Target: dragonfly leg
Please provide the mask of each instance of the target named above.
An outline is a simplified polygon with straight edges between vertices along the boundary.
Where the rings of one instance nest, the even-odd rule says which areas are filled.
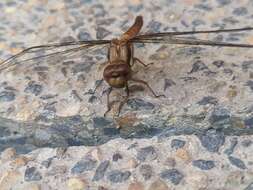
[[[161,95],[157,95],[154,91],[149,85],[147,82],[142,80],[138,79],[131,78],[130,80],[135,82],[143,84],[150,90],[154,97],[155,95],[156,98],[161,97],[167,97],[163,94]]]
[[[148,67],[148,66],[153,64],[153,62],[146,64],[138,58],[134,57],[133,58],[133,64],[138,62],[139,63],[143,65],[144,67]]]
[[[104,80],[105,79],[99,79],[101,80],[97,80],[95,83],[95,87],[92,91],[92,89],[88,89],[90,90],[84,94],[91,94],[91,95],[95,94],[97,89],[100,87]]]
[[[130,45],[131,55],[132,62],[131,66],[133,66],[136,62],[137,64],[137,62],[141,64],[145,67],[147,67],[152,64],[153,64],[153,62],[146,64],[138,58],[134,57],[134,48],[132,44]]]
[[[126,94],[127,94],[125,98],[124,96],[124,100],[120,102],[120,104],[118,110],[117,116],[119,116],[121,110],[124,105],[127,101],[129,97],[129,88],[127,83],[125,90],[126,90]]]
[[[115,102],[110,102],[110,95],[112,91],[112,87],[109,87],[107,93],[107,109],[105,113],[104,112],[104,117],[106,117],[107,113],[111,110],[112,106],[112,104]]]

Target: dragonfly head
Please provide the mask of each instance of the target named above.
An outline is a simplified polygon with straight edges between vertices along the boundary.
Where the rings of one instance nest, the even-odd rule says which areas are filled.
[[[117,62],[110,64],[109,63],[105,69],[103,74],[104,78],[108,84],[112,87],[117,88],[122,88],[126,86],[127,84],[128,79],[129,81],[131,71],[130,66],[123,61],[117,61]]]

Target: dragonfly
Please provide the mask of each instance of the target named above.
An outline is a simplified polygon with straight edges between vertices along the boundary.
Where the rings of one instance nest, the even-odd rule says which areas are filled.
[[[223,33],[248,31],[253,29],[253,27],[248,27],[232,29],[209,30],[193,31],[164,32],[140,34],[139,33],[143,25],[143,16],[137,16],[132,26],[118,38],[110,40],[98,40],[76,41],[72,41],[48,44],[30,47],[8,58],[1,63],[0,64],[0,72],[14,67],[19,64],[38,60],[42,58],[49,58],[52,56],[65,55],[81,51],[88,52],[94,51],[95,49],[104,47],[108,48],[107,59],[108,59],[103,70],[103,77],[102,81],[106,81],[109,86],[107,93],[107,109],[104,116],[110,111],[115,101],[110,102],[110,95],[113,89],[120,88],[125,88],[126,95],[119,105],[117,115],[119,116],[121,110],[124,104],[128,101],[130,93],[129,90],[129,82],[133,82],[138,83],[144,86],[157,98],[165,96],[156,94],[149,84],[146,81],[136,78],[132,68],[134,64],[139,64],[147,68],[150,64],[145,63],[134,55],[134,44],[163,44],[167,45],[174,44],[201,46],[234,47],[243,48],[253,48],[251,44],[221,42],[199,39],[190,37],[191,35],[200,34]],[[45,54],[40,55],[41,51]],[[96,85],[94,93],[98,86]]]

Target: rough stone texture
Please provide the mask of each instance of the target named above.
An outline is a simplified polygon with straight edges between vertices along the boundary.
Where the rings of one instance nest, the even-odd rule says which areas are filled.
[[[0,159],[0,187],[6,186],[15,189],[24,189],[29,185],[35,185],[43,190],[59,188],[57,189],[84,189],[88,187],[92,189],[120,189],[124,190],[141,188],[141,189],[164,190],[176,189],[183,190],[187,187],[187,189],[227,189],[232,190],[252,188],[253,170],[253,145],[245,147],[243,143],[250,140],[251,136],[243,136],[237,138],[238,142],[232,154],[228,155],[225,150],[231,147],[230,142],[234,140],[234,136],[225,138],[228,143],[224,143],[217,152],[211,152],[203,147],[196,136],[192,135],[182,135],[177,138],[185,142],[184,149],[192,156],[185,160],[184,157],[179,157],[177,152],[183,148],[177,149],[170,146],[172,141],[171,137],[167,137],[162,139],[155,137],[148,139],[115,139],[102,145],[96,146],[80,146],[69,147],[62,151],[59,157],[59,148],[41,148],[24,155],[16,155],[15,160],[11,159],[8,161]],[[133,165],[130,161],[135,157],[142,148],[152,146],[156,151],[157,156],[155,159],[141,160],[137,160],[137,164]],[[112,161],[112,156],[120,152],[122,158],[117,161]],[[3,158],[7,151],[1,154],[0,157]],[[43,162],[50,160],[50,165]]]
[[[252,100],[253,96],[252,91],[252,51],[248,48],[222,48],[198,46],[137,44],[135,50],[135,55],[146,63],[154,62],[149,67],[145,68],[137,64],[134,68],[136,77],[146,80],[158,94],[165,94],[165,98],[154,98],[148,90],[133,84],[130,99],[124,107],[119,118],[113,118],[117,105],[105,119],[102,114],[106,111],[106,99],[105,92],[108,86],[101,82],[102,74],[102,64],[106,59],[106,48],[97,48],[93,51],[82,51],[73,53],[59,54],[34,60],[25,61],[0,73],[0,131],[11,131],[1,138],[0,151],[9,146],[19,147],[21,143],[23,148],[18,148],[17,152],[28,152],[38,147],[84,145],[93,145],[100,144],[117,137],[150,137],[160,134],[165,136],[179,134],[202,134],[211,128],[217,130],[225,135],[233,135],[252,134]],[[135,16],[140,14],[144,16],[144,26],[141,32],[178,31],[208,29],[234,28],[252,25],[252,19],[248,19],[253,6],[250,1],[243,1],[240,5],[232,1],[214,1],[210,2],[192,1],[185,1],[178,3],[174,1],[161,1],[155,4],[139,0],[127,1],[122,0],[108,3],[101,1],[85,1],[71,2],[61,1],[53,2],[35,0],[29,3],[21,1],[12,3],[2,2],[0,17],[2,21],[0,43],[2,60],[12,54],[16,53],[25,47],[52,42],[68,42],[77,39],[88,40],[97,38],[102,39],[110,39],[118,36],[132,24]],[[205,39],[237,43],[241,42],[252,43],[252,36],[251,32],[199,35],[200,38]],[[53,53],[51,49],[27,54],[21,60],[28,59],[35,56]],[[120,99],[120,94],[124,94],[123,90],[116,90],[112,99]],[[94,94],[93,90],[98,83],[102,83]],[[71,47],[62,47],[55,51],[62,51]],[[123,127],[118,131],[115,127]],[[210,151],[217,151],[216,147]]]
[[[146,67],[136,64],[133,68],[135,76],[148,82],[157,94],[165,94],[165,98],[154,98],[148,89],[133,83],[130,88],[131,93],[129,101],[124,106],[119,118],[113,116],[118,104],[116,104],[106,118],[102,116],[106,110],[106,94],[108,85],[101,81],[104,63],[107,55],[107,47],[62,54],[29,60],[33,56],[40,56],[73,48],[70,46],[27,53],[17,62],[16,66],[0,72],[0,152],[10,147],[16,148],[17,155],[34,151],[26,156],[36,152],[41,156],[30,163],[29,157],[25,159],[10,155],[10,164],[5,154],[0,161],[0,171],[11,168],[14,172],[0,173],[0,185],[7,187],[14,185],[13,189],[50,189],[49,186],[60,189],[93,188],[92,184],[97,183],[94,188],[102,190],[123,187],[128,188],[135,180],[145,185],[145,189],[250,189],[252,185],[252,137],[247,138],[243,135],[253,135],[253,50],[246,48],[222,48],[198,46],[147,44],[135,44],[135,56],[147,63],[154,63]],[[120,36],[133,22],[136,15],[144,15],[143,33],[173,31],[183,31],[231,28],[253,26],[252,13],[253,5],[250,0],[237,1],[225,0],[208,1],[192,0],[183,0],[179,3],[174,0],[163,0],[158,2],[138,0],[98,1],[83,0],[79,1],[43,1],[37,0],[27,1],[0,1],[0,56],[3,60],[27,47],[43,44],[77,40],[110,39]],[[97,146],[106,143],[109,157],[103,157],[99,151],[91,153],[94,160],[87,168],[83,162],[84,157],[73,158],[71,162],[64,157],[65,153],[69,146],[78,146],[82,145]],[[224,33],[193,36],[203,39],[236,43],[253,43],[252,31],[237,33]],[[128,149],[122,150],[117,143],[125,142],[120,138],[142,138],[135,143],[128,142]],[[112,95],[112,100],[122,99],[125,94],[124,90],[115,90]],[[174,172],[165,179],[161,179],[162,168],[167,171],[177,170],[180,174]],[[39,149],[43,147],[62,147],[54,157],[54,149]],[[160,142],[155,147],[151,139],[143,140],[143,138],[153,138]],[[173,137],[168,141],[169,136],[197,134],[197,136],[189,136]],[[71,172],[76,163],[81,163],[75,170]],[[70,154],[78,155],[81,148],[75,147],[79,151]],[[154,174],[150,176],[150,166]],[[29,180],[21,183],[22,178]],[[101,83],[95,92],[95,86]],[[214,162],[216,167],[210,168]],[[228,135],[238,135],[232,138]],[[103,174],[96,174],[96,170]],[[121,171],[113,174],[112,171]],[[117,184],[113,184],[116,178]],[[109,167],[106,162],[110,161]],[[77,174],[82,176],[72,176]]]

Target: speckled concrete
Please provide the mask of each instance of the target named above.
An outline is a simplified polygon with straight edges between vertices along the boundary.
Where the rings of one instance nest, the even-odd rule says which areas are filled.
[[[105,119],[103,115],[106,110],[106,94],[107,84],[102,84],[94,94],[89,93],[102,78],[103,64],[106,59],[106,47],[90,52],[84,51],[69,55],[61,55],[39,60],[20,63],[15,67],[0,73],[0,152],[9,147],[14,147],[18,153],[27,153],[32,150],[42,147],[63,147],[85,145],[113,144],[123,138],[168,138],[174,135],[196,134],[191,137],[193,142],[199,142],[208,149],[214,158],[220,146],[230,146],[228,141],[224,141],[227,135],[251,135],[253,124],[253,68],[252,49],[236,48],[195,47],[180,45],[148,45],[138,44],[135,48],[135,55],[146,63],[155,62],[150,67],[144,68],[138,65],[134,67],[136,77],[146,80],[158,94],[165,94],[166,98],[154,98],[148,90],[135,85],[131,87],[131,98],[124,107],[119,118],[113,117],[117,105]],[[248,26],[253,26],[252,14],[253,4],[250,0],[243,0],[239,2],[227,0],[205,1],[194,0],[144,1],[139,0],[95,1],[86,0],[76,1],[59,1],[35,0],[9,1],[0,1],[0,56],[2,60],[30,46],[76,39],[80,40],[99,39],[111,39],[120,35],[132,24],[136,15],[144,15],[144,26],[141,32],[178,31],[209,29],[238,28]],[[253,32],[211,35],[199,35],[198,38],[237,43],[253,43]],[[212,160],[193,157],[197,146],[190,153],[194,159],[193,165],[204,165],[208,168],[214,167]],[[176,179],[184,178],[182,165],[179,173],[172,168],[159,176],[170,176],[167,172],[172,172]],[[236,157],[230,156],[228,161],[239,163],[240,169],[250,171],[247,164],[239,162]],[[124,90],[117,90],[112,97],[119,100],[124,94]],[[212,182],[210,186],[219,189],[226,188],[220,185],[224,183]],[[70,183],[77,183],[81,186],[85,183],[74,179]],[[167,180],[156,182],[164,187]],[[152,140],[147,140],[145,146],[152,145]],[[242,154],[247,154],[250,149],[242,149]],[[207,170],[214,176],[218,171]],[[221,159],[217,163],[224,165],[225,161]],[[126,178],[128,173],[117,174]],[[39,176],[35,174],[35,178],[41,180]],[[116,141],[108,141],[117,137]],[[242,188],[246,187],[245,183]]]
[[[118,139],[113,140],[100,146],[90,147],[69,147],[65,149],[59,148],[55,149],[49,148],[38,149],[25,155],[16,155],[15,150],[10,148],[3,151],[0,157],[0,190],[6,190],[12,188],[12,190],[28,190],[32,189],[51,190],[65,189],[74,190],[112,190],[116,189],[129,190],[169,190],[173,189],[206,190],[250,190],[253,182],[253,152],[253,145],[250,136],[232,137],[227,137],[223,144],[215,143],[215,138],[209,139],[208,146],[203,147],[203,140],[196,140],[195,136],[186,136],[169,137],[146,139],[134,139],[130,140]]]

